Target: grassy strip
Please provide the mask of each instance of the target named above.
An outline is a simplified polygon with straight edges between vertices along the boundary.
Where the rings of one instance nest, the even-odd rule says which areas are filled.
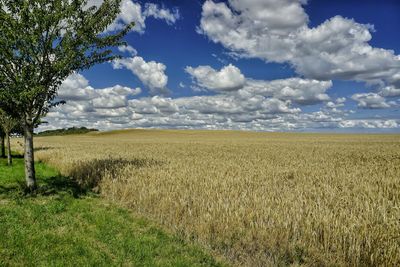
[[[42,189],[37,196],[24,196],[21,184],[23,184],[23,159],[14,159],[14,167],[7,167],[4,159],[0,159],[0,266],[130,266],[222,266],[210,256],[203,252],[200,248],[186,244],[181,240],[164,232],[144,219],[135,218],[129,211],[119,208],[92,194],[80,191],[70,179],[60,176],[57,171],[41,163],[37,163],[36,168],[40,184]]]

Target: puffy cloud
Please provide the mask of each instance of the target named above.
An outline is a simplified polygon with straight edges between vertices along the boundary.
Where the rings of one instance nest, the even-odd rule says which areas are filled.
[[[198,85],[205,88],[212,90],[219,91],[231,91],[236,90],[244,86],[245,81],[245,77],[238,68],[230,64],[224,67],[219,71],[217,71],[209,66],[200,66],[195,68],[191,67],[186,67],[185,70],[188,73],[196,80]]]
[[[344,107],[345,98],[338,98],[335,102],[331,101],[327,102],[326,105],[327,108],[335,109],[340,107]]]
[[[138,77],[143,84],[149,87],[151,94],[164,94],[168,93],[167,85],[168,81],[168,77],[165,73],[166,67],[164,64],[153,61],[147,62],[141,57],[135,56],[136,57],[128,58],[118,59],[113,62],[113,69],[120,69],[125,68],[129,70]]]
[[[142,6],[138,3],[131,0],[122,0],[121,3],[120,10],[121,10],[115,21],[108,27],[107,31],[113,31],[123,29],[127,25],[135,21],[135,25],[132,30],[143,34],[146,27],[146,20],[148,17],[152,17],[156,19],[164,20],[168,25],[174,24],[180,17],[179,10],[175,9],[172,11],[168,9],[152,3],[147,3],[144,9],[142,9]],[[96,6],[98,7],[105,1],[101,0],[89,0],[87,6]]]
[[[400,57],[395,55],[393,51],[371,47],[368,43],[372,37],[370,32],[374,28],[370,25],[366,25],[357,23],[352,20],[337,16],[312,29],[303,29],[298,36],[299,44],[297,45],[296,56],[290,61],[296,68],[297,72],[307,77],[318,79],[338,79],[363,81],[380,84],[394,82],[395,75],[400,74]]]
[[[389,104],[385,102],[385,98],[375,93],[363,93],[359,94],[354,94],[351,98],[356,101],[358,102],[358,107],[366,109],[378,109],[389,108],[390,106]]]
[[[396,97],[400,96],[400,88],[396,88],[393,86],[389,86],[382,88],[379,93],[381,95],[385,97]]]
[[[149,17],[153,17],[157,19],[161,19],[164,20],[170,25],[174,24],[180,17],[179,9],[175,9],[172,11],[163,7],[159,7],[157,4],[151,3],[147,3],[145,6],[144,16]]]
[[[115,86],[108,88],[103,89],[99,89],[96,91],[99,95],[104,96],[133,96],[137,95],[141,93],[141,89],[139,88],[131,89],[133,88],[125,87],[126,86],[115,85]]]
[[[225,3],[218,3],[208,0],[203,5],[202,16],[198,32],[205,34],[213,41],[221,43],[227,48],[241,56],[262,58],[270,61],[283,62],[291,58],[292,51],[295,47],[293,40],[292,33],[305,25],[308,20],[307,16],[303,11],[299,2],[290,0],[278,1],[270,1],[250,0],[245,3],[238,1],[229,1],[230,7]]]
[[[185,97],[176,99],[158,96],[128,100],[126,107],[102,108],[95,108],[84,101],[69,102],[52,110],[46,119],[50,124],[41,126],[40,130],[61,127],[82,126],[99,128],[105,130],[123,128],[176,128],[209,129],[240,129],[270,131],[317,129],[335,129],[339,128],[350,129],[375,128],[400,129],[400,120],[387,119],[359,120],[345,119],[346,115],[342,113],[338,114],[321,110],[309,113],[304,113],[298,108],[291,107],[290,101],[284,101],[274,98],[268,98],[261,96],[254,96],[244,101],[236,95],[227,95]]]
[[[255,93],[260,94],[266,96],[272,96],[279,99],[284,100],[290,100],[298,104],[304,105],[315,104],[321,102],[326,101],[330,99],[326,92],[330,88],[332,87],[332,81],[324,81],[310,80],[298,78],[290,78],[288,79],[283,79],[270,81],[248,80],[244,89],[246,91],[250,93]]]
[[[392,119],[388,120],[376,119],[371,119],[367,120],[345,120],[339,123],[339,127],[344,128],[359,128],[378,129],[376,128],[383,129],[390,129],[399,128],[400,126],[400,122]]]
[[[114,101],[119,102],[121,97],[133,96],[138,94],[142,91],[139,87],[134,89],[118,85],[109,88],[99,89],[95,89],[89,85],[89,81],[82,75],[77,73],[69,76],[61,85],[58,94],[58,98],[61,100],[70,101],[91,103],[95,102],[97,103],[101,103],[103,98],[106,103],[107,99],[110,103]]]
[[[142,92],[140,88],[133,89],[128,87],[125,87],[118,85],[108,88],[95,90],[98,96],[93,101],[93,107],[96,109],[106,109],[121,108],[126,107],[127,103],[127,97],[136,95]]]
[[[97,95],[93,88],[89,86],[88,80],[83,76],[79,74],[73,74],[67,78],[62,84],[59,89],[58,94],[58,98],[62,100],[68,101],[83,100],[90,100],[96,97]]]
[[[76,74],[68,78],[63,85],[64,95],[71,95],[83,88],[90,92],[91,97],[76,97],[69,101],[65,105],[59,106],[51,110],[47,117],[50,126],[42,126],[41,130],[51,127],[65,127],[75,125],[81,125],[89,127],[97,127],[103,129],[137,127],[166,127],[222,129],[220,128],[243,129],[251,127],[257,121],[269,120],[285,114],[298,114],[302,110],[291,106],[291,101],[286,101],[266,96],[256,95],[245,98],[236,92],[225,94],[176,98],[171,98],[159,96],[148,97],[136,99],[129,98],[140,93],[140,89],[133,89],[119,85],[103,89],[93,89],[82,75]]]
[[[94,114],[111,112],[113,111],[104,111],[109,110],[117,109],[126,107],[128,103],[128,97],[134,96],[141,93],[141,88],[132,88],[116,85],[112,87],[101,89],[95,89],[89,85],[89,81],[81,74],[73,74],[64,81],[60,87],[58,97],[61,100],[65,100],[66,104],[58,107],[48,114],[52,118],[56,113],[59,118],[67,118],[78,119],[90,117]]]
[[[250,115],[251,113],[264,114],[294,113],[300,112],[300,109],[290,107],[290,101],[285,102],[278,99],[271,98],[267,98],[260,96],[243,99],[234,94],[232,95],[197,96],[184,98],[179,98],[174,101],[185,110],[194,111],[204,114],[218,114],[222,115],[245,114]]]
[[[272,61],[281,63],[286,62],[290,63],[298,73],[308,78],[323,80],[338,79],[364,81],[370,83],[400,85],[400,56],[394,54],[394,51],[371,47],[368,43],[372,38],[371,33],[374,29],[371,25],[359,24],[353,20],[337,16],[330,19],[315,28],[308,28],[308,17],[302,6],[308,1],[292,0],[251,0],[247,1],[231,0],[227,2],[216,3],[211,0],[207,0],[203,5],[202,16],[198,32],[204,34],[213,41],[221,44],[238,56],[259,58],[268,61]]]
[[[209,66],[200,66],[195,68],[191,67],[186,67],[186,72],[190,74],[195,81],[196,85],[204,88],[218,92],[234,92],[238,91],[238,95],[243,98],[250,98],[256,95],[267,97],[272,97],[284,101],[288,100],[301,105],[308,105],[326,101],[330,99],[326,92],[332,85],[331,81],[308,80],[299,78],[292,78],[269,81],[249,79],[244,76],[238,68],[231,64],[224,67],[219,71],[214,69]]]
[[[126,46],[120,46],[119,45],[118,50],[123,53],[127,53],[131,55],[132,56],[136,56],[137,54],[137,50],[133,47],[129,45],[124,45]]]
[[[347,99],[343,97],[341,98],[337,98],[336,101],[330,101],[326,103],[326,107],[333,109],[339,108],[340,107],[344,107],[344,104],[346,100]]]
[[[51,110],[46,119],[50,123],[41,126],[39,130],[76,126],[82,126],[98,128],[103,130],[134,127],[149,128],[239,129],[247,129],[265,131],[287,130],[288,131],[310,129],[318,130],[331,129],[400,129],[400,120],[386,119],[373,119],[361,120],[347,119],[349,112],[342,109],[346,99],[342,98],[326,101],[325,91],[331,86],[331,82],[322,82],[297,78],[268,81],[258,81],[246,79],[242,88],[232,91],[222,91],[218,94],[175,98],[156,96],[131,99],[141,92],[140,88],[135,89],[118,85],[102,89],[95,89],[91,87],[88,80],[80,74],[73,74],[62,84],[59,96],[65,96],[68,102]],[[318,111],[312,112],[303,112],[299,105],[314,103],[324,101],[325,105]],[[368,98],[382,97],[376,94],[372,96],[357,95],[352,97],[370,107],[376,105]]]
[[[325,102],[325,105],[320,109],[322,110],[327,114],[333,114],[345,116],[349,115],[352,111],[351,111],[344,109],[345,107],[346,98],[342,97],[331,101]]]
[[[301,6],[301,4],[307,1],[285,0],[252,0],[248,1],[236,0],[231,0],[230,4],[233,9],[242,11],[242,17],[249,17],[253,18],[253,22],[252,26],[256,26],[260,30],[267,31],[273,34],[281,35],[285,35],[303,26],[308,22],[308,17]]]
[[[129,106],[134,110],[136,114],[170,114],[175,113],[179,111],[179,108],[177,104],[170,98],[166,98],[158,96],[154,96],[150,98],[134,99],[129,101]]]

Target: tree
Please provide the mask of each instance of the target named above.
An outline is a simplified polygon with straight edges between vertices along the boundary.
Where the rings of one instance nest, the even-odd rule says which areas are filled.
[[[10,135],[13,129],[19,124],[19,120],[12,117],[0,109],[0,126],[5,134],[5,139],[7,143],[7,162],[10,167],[12,164],[11,144],[10,141]]]
[[[1,153],[0,157],[4,158],[6,157],[5,152],[5,135],[3,131],[0,126],[0,153]]]
[[[122,39],[133,27],[133,23],[126,26],[121,30],[106,34],[106,29],[113,23],[120,11],[120,0],[106,0],[98,7],[87,7],[87,0],[0,0],[0,107],[15,118],[21,118],[23,123],[25,144],[24,149],[26,183],[29,190],[36,190],[36,184],[34,164],[33,137],[34,126],[53,106],[57,105],[57,91],[62,82],[71,74],[91,67],[96,64],[114,60],[119,57],[113,53],[112,47],[125,45]]]

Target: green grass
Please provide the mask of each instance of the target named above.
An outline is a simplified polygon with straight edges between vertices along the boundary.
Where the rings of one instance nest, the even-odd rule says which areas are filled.
[[[28,196],[24,195],[23,186],[23,159],[17,157],[14,161],[14,166],[8,167],[4,159],[0,159],[0,266],[222,266],[210,256],[194,245],[186,244],[178,238],[168,234],[148,221],[134,216],[128,211],[109,203],[93,194],[80,190],[73,181],[65,177],[60,176],[57,171],[40,162],[35,165],[41,188],[38,194]]]

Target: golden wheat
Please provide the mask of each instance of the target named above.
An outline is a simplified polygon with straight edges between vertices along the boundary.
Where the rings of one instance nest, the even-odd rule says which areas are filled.
[[[134,130],[73,136],[36,138],[37,158],[57,167],[62,173],[90,183],[101,180],[98,186],[104,196],[128,207],[138,214],[149,217],[187,239],[200,243],[223,256],[233,264],[252,266],[303,264],[308,265],[367,266],[400,266],[400,135],[344,135],[261,133],[218,131],[174,131]]]

